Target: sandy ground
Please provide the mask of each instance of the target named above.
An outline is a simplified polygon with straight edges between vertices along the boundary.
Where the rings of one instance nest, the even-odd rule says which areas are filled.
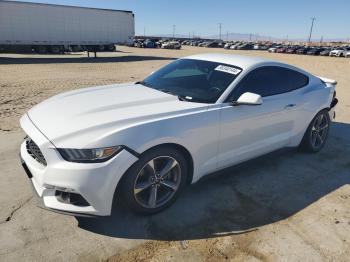
[[[181,51],[142,49],[121,47],[120,52],[102,54],[96,59],[90,59],[81,54],[58,56],[0,54],[0,261],[94,261],[99,260],[122,261],[319,261],[349,261],[350,251],[350,105],[350,59],[276,54],[251,51],[238,51],[185,47]],[[310,155],[291,150],[283,150],[223,171],[215,176],[211,176],[188,188],[175,204],[164,212],[152,217],[135,216],[118,206],[111,217],[94,219],[69,217],[49,212],[36,207],[29,184],[18,160],[18,149],[24,135],[19,128],[19,117],[29,108],[48,97],[64,91],[83,87],[141,80],[145,76],[175,58],[202,52],[221,52],[263,56],[285,62],[304,68],[315,74],[335,79],[339,82],[337,91],[340,102],[337,108],[337,119],[333,125],[327,146],[318,154]]]

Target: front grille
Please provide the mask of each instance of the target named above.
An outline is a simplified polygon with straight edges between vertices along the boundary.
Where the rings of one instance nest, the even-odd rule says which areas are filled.
[[[40,149],[37,145],[32,139],[28,138],[26,140],[26,148],[28,153],[37,161],[41,164],[45,166],[47,166],[47,163]]]

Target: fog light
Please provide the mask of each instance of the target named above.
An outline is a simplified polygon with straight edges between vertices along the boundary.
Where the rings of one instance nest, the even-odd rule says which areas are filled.
[[[55,195],[58,201],[62,203],[75,205],[76,206],[84,207],[85,206],[90,206],[90,205],[80,194],[69,192],[64,191],[56,190]]]

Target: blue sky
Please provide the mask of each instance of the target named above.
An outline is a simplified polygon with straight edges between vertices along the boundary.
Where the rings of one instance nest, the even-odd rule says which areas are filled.
[[[223,0],[219,1],[207,0],[183,0],[167,1],[153,0],[149,1],[143,0],[49,0],[26,0],[30,2],[38,2],[115,9],[132,10],[135,14],[135,20],[136,34],[143,34],[145,28],[148,35],[167,34],[172,34],[173,24],[176,24],[176,34],[186,35],[194,33],[199,36],[219,35],[219,27],[218,23],[222,23],[222,32],[225,36],[226,32],[235,33],[249,33],[275,37],[284,39],[288,35],[289,39],[296,38],[303,39],[308,37],[312,16],[316,17],[313,39],[319,39],[322,35],[325,39],[350,38],[350,0],[294,0],[290,1],[276,0]]]

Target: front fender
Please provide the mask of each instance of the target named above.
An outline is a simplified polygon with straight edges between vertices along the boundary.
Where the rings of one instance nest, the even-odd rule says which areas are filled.
[[[194,178],[201,175],[212,172],[217,168],[217,158],[218,148],[220,112],[218,106],[212,109],[194,113],[194,114],[183,115],[165,119],[156,120],[151,122],[141,123],[110,133],[100,140],[101,144],[110,145],[124,145],[140,154],[153,147],[163,144],[173,143],[186,148],[191,155],[193,160],[194,170]]]

